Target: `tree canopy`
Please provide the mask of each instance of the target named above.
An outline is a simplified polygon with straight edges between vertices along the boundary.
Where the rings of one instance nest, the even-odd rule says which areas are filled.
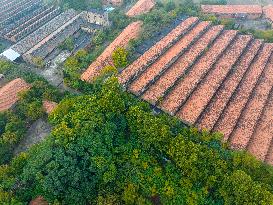
[[[163,114],[155,115],[147,104],[136,99],[122,90],[115,77],[108,77],[97,91],[92,94],[65,98],[50,116],[50,121],[54,127],[50,136],[43,142],[31,148],[28,152],[24,153],[13,159],[10,165],[2,165],[0,169],[1,175],[0,182],[1,188],[0,201],[13,201],[25,203],[38,196],[42,195],[48,202],[64,204],[207,204],[273,204],[273,168],[259,162],[249,155],[243,152],[233,152],[227,149],[225,145],[221,143],[221,135],[201,132],[193,128],[186,127],[178,120]]]

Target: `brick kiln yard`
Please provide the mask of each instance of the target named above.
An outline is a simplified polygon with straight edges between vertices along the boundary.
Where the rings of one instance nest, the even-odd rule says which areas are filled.
[[[119,74],[119,80],[129,92],[131,92],[166,112],[179,118],[186,123],[210,131],[218,131],[224,134],[224,141],[228,141],[233,149],[246,149],[260,159],[273,165],[273,121],[272,117],[273,111],[273,44],[254,39],[251,35],[242,35],[234,30],[224,30],[222,26],[214,26],[209,22],[203,22],[194,16],[185,20],[148,50],[139,58]]]

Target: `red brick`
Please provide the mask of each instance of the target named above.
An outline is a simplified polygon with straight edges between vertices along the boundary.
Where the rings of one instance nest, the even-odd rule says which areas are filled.
[[[189,123],[194,124],[202,112],[206,107],[209,101],[213,96],[232,67],[236,61],[240,56],[247,45],[251,39],[251,36],[241,35],[236,40],[229,50],[224,54],[207,76],[202,82],[200,86],[196,89],[186,103],[177,114],[176,116],[180,118]]]
[[[236,64],[234,71],[230,77],[226,80],[221,88],[217,93],[217,94],[206,109],[206,111],[198,123],[198,128],[203,129],[211,130],[227,104],[229,100],[239,84],[247,70],[260,48],[263,42],[259,40],[255,40],[251,45],[248,51],[242,58],[242,59],[237,66]]]
[[[185,54],[181,56],[173,66],[165,73],[164,74],[155,84],[151,86],[147,92],[143,95],[143,98],[153,104],[162,96],[163,96],[164,92],[174,84],[178,79],[190,66],[201,54],[209,45],[219,34],[223,29],[223,26],[214,26],[199,39]]]

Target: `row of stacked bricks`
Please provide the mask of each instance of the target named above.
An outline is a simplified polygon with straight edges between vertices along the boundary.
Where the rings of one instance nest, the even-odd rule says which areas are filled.
[[[80,18],[80,14],[79,14],[73,18],[60,27],[55,31],[49,35],[47,37],[37,44],[27,52],[23,56],[28,58],[26,60],[30,61],[34,57],[39,57],[43,59],[45,59],[56,47],[56,45],[60,45],[63,41],[64,42],[67,37],[67,36],[71,36],[77,32],[80,28],[82,24],[82,18]]]
[[[131,8],[130,9],[126,14],[127,16],[132,17],[137,16],[142,14],[147,13],[154,7],[156,3],[155,0],[138,0],[138,2]]]
[[[24,12],[24,15],[20,15],[20,17],[11,21],[5,21],[0,24],[0,35],[4,38],[9,38],[5,35],[7,34],[15,29],[19,28],[21,25],[33,18],[33,17],[38,15],[43,12],[46,8],[46,7],[41,4],[42,5],[37,5],[33,6],[33,8],[28,11]]]
[[[137,38],[141,30],[142,23],[141,21],[137,21],[132,23],[125,28],[120,34],[104,51],[89,67],[86,71],[82,74],[81,79],[87,81],[92,81],[93,79],[99,75],[102,68],[108,65],[113,65],[112,58],[112,53],[119,47],[126,47],[128,44],[130,40]]]
[[[273,21],[273,5],[262,6],[258,5],[201,5],[201,11],[206,14],[212,14],[222,18],[246,18],[253,19],[264,18],[269,20],[272,25]]]
[[[77,15],[77,12],[73,10],[67,10],[56,17],[47,23],[42,26],[32,33],[25,38],[20,41],[14,45],[13,44],[12,49],[16,51],[21,54],[23,54],[27,52],[29,50],[36,45],[36,43],[41,41],[44,39],[53,32],[55,31]]]
[[[10,8],[15,4],[18,2],[20,2],[20,0],[3,0],[1,3],[0,7],[1,11],[0,9],[1,13],[0,13],[1,15],[3,10],[4,11],[9,8]]]
[[[30,87],[30,85],[26,83],[23,79],[18,78],[14,80],[13,80],[4,86],[0,88],[0,112],[3,111],[4,111],[12,107],[18,100],[18,93],[29,89]]]
[[[6,13],[10,10],[16,8],[17,6],[21,1],[19,0],[7,0],[3,2],[2,3],[0,7],[1,11],[0,9],[0,16],[1,16]],[[3,19],[1,18],[0,18],[1,20]]]
[[[12,7],[9,7],[5,9],[1,10],[0,15],[0,21],[1,23],[6,21],[9,22],[9,18],[11,21],[22,13],[26,10],[30,8],[34,5],[42,2],[40,1],[42,0],[22,0],[15,3],[12,3]]]
[[[273,5],[266,5],[268,6],[264,6],[263,9],[263,13],[264,17],[270,21],[272,26],[273,21]]]
[[[273,147],[272,143],[273,131],[273,121],[272,117],[273,109],[273,65],[273,58],[272,54],[273,44],[254,39],[249,35],[240,35],[236,30],[224,30],[222,26],[213,26],[208,22],[203,22],[194,17],[190,17],[182,22],[166,36],[159,41],[134,62],[122,71],[119,75],[119,81],[131,92],[161,109],[179,118],[187,124],[196,126],[200,129],[206,129],[210,131],[218,131],[224,134],[223,140],[228,142],[233,149],[246,149],[263,161],[273,164]]]
[[[15,42],[21,39],[27,35],[31,33],[42,25],[46,23],[55,17],[61,12],[59,8],[56,8],[56,10],[53,6],[48,8],[44,7],[44,9],[37,13],[35,12],[33,16],[31,18],[24,22],[25,21],[21,21],[21,24],[12,30],[5,34],[5,38],[14,42]]]
[[[176,43],[167,51],[162,55],[161,55],[159,59],[139,76],[137,80],[132,83],[129,88],[130,91],[136,94],[139,94],[146,90],[149,85],[156,81],[158,77],[176,61],[179,56],[183,55],[187,48],[192,44],[199,38],[201,34],[207,30],[210,24],[209,22],[201,22],[192,29],[182,38]]]
[[[263,14],[263,10],[262,6],[258,5],[201,5],[201,11],[204,13],[209,14],[213,14],[219,17],[226,18],[242,18],[255,19],[260,18]]]

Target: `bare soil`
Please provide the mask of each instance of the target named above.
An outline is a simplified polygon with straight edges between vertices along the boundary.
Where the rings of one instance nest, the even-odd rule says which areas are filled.
[[[18,155],[18,154],[27,150],[33,145],[39,143],[49,135],[52,129],[52,128],[48,122],[44,119],[39,119],[33,123],[29,129],[26,135],[15,149],[14,151],[14,155]]]

